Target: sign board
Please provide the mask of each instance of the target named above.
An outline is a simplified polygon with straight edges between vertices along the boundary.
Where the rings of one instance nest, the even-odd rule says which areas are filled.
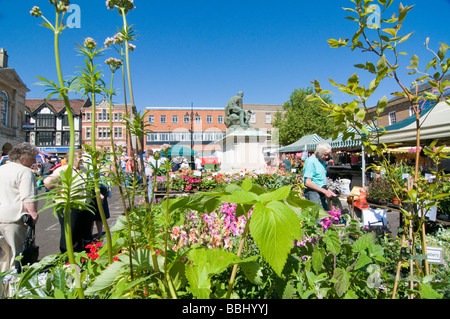
[[[436,247],[427,247],[427,258],[429,263],[432,263],[439,264],[443,263],[443,259],[442,248]]]

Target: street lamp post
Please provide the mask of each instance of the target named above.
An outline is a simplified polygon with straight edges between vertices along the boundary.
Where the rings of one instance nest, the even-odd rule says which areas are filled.
[[[194,160],[193,147],[193,129],[194,115],[193,108],[193,104],[191,101],[190,123],[190,140],[191,156],[190,165],[192,170],[196,169],[195,168]],[[195,116],[198,116],[198,113],[196,113]],[[186,115],[189,115],[187,112]]]

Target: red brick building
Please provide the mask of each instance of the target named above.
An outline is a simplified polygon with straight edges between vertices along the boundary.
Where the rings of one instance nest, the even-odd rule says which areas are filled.
[[[86,105],[82,110],[82,144],[91,145],[92,131],[92,122],[95,118],[95,137],[97,149],[108,151],[111,151],[111,133],[113,136],[114,144],[126,147],[126,127],[123,121],[126,113],[124,104],[112,104],[111,108],[112,118],[112,133],[109,126],[110,119],[109,110],[109,104],[107,100],[103,100],[96,105],[96,109],[95,116],[92,112],[92,105]]]
[[[147,109],[148,113],[145,119],[146,123],[150,124],[149,128],[151,131],[147,134],[146,149],[150,148],[154,150],[159,149],[162,144],[179,145],[190,147],[199,152],[199,156],[208,156],[217,151],[221,151],[221,146],[216,143],[224,137],[227,129],[224,123],[225,113],[225,107],[152,107]],[[282,105],[267,105],[243,104],[244,109],[248,109],[253,111],[253,115],[249,122],[250,125],[255,128],[271,130],[272,126],[271,123],[275,112],[282,109]]]

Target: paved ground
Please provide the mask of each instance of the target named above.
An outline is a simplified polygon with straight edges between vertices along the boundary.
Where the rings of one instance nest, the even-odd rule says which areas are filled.
[[[53,209],[48,209],[40,213],[36,228],[36,243],[39,247],[39,256],[42,258],[48,255],[59,253],[60,227],[57,217],[53,215]],[[110,210],[110,218],[107,223],[111,226],[114,225],[117,217],[123,213],[123,207],[119,195],[118,188],[113,188],[112,197],[108,199],[108,202]],[[43,208],[43,202],[39,201],[39,209]],[[97,230],[94,226],[94,234],[96,234]],[[39,191],[43,193],[43,190]]]

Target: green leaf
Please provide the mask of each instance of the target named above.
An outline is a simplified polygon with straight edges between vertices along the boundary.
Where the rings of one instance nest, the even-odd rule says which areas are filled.
[[[418,56],[414,54],[411,59],[411,67],[415,69],[418,68],[419,62],[419,58]]]
[[[211,292],[211,277],[222,272],[232,265],[243,261],[233,253],[221,250],[200,248],[198,249],[191,250],[187,256],[189,260],[185,266],[185,275],[189,282],[188,290],[194,294],[198,299],[208,299]]]
[[[245,190],[243,191],[250,191],[252,188],[252,180],[250,178],[246,178],[242,183],[241,187]]]
[[[283,200],[287,198],[289,196],[291,189],[292,186],[284,186],[280,188],[279,188],[272,192],[259,195],[259,200],[261,203],[265,203],[270,201],[274,201]]]
[[[312,255],[312,265],[314,270],[318,275],[323,268],[323,262],[325,258],[325,256],[323,252],[319,249],[317,245],[313,247],[315,248],[314,249]]]
[[[430,285],[423,283],[421,286],[421,297],[424,299],[443,299],[443,296],[434,290]]]
[[[292,248],[294,239],[300,234],[300,222],[298,216],[288,206],[278,201],[274,201],[269,203],[265,206],[260,203],[255,204],[250,221],[250,228],[251,234],[259,248],[262,255],[275,272],[280,276],[286,262],[288,255]]]
[[[377,115],[380,115],[384,110],[388,103],[387,97],[385,96],[383,96],[379,101],[377,105],[377,109],[376,111]]]
[[[240,264],[240,266],[245,275],[249,281],[257,285],[263,285],[264,281],[263,280],[263,276],[262,271],[263,267],[257,262],[256,261],[252,261],[250,262],[244,262]]]
[[[334,255],[338,255],[340,251],[340,241],[338,233],[335,231],[330,229],[325,232],[323,241],[324,241],[328,250]]]
[[[243,191],[234,191],[232,194],[223,196],[220,199],[225,202],[232,203],[243,204],[252,203],[258,201],[259,199],[258,195],[255,194],[251,192]]]
[[[344,270],[340,268],[336,268],[333,275],[333,279],[337,281],[335,285],[335,289],[338,296],[341,297],[345,294],[350,286],[350,275]]]
[[[358,253],[362,253],[367,249],[373,244],[373,234],[371,233],[367,233],[358,238],[352,246],[353,252]]]
[[[116,261],[108,266],[99,276],[97,276],[91,286],[87,288],[84,292],[87,296],[95,294],[105,289],[110,288],[121,274],[122,270],[127,266],[127,264],[119,261]]]
[[[363,267],[372,262],[372,259],[368,256],[366,252],[363,252],[359,257],[357,263],[355,265],[355,270],[359,269]]]

